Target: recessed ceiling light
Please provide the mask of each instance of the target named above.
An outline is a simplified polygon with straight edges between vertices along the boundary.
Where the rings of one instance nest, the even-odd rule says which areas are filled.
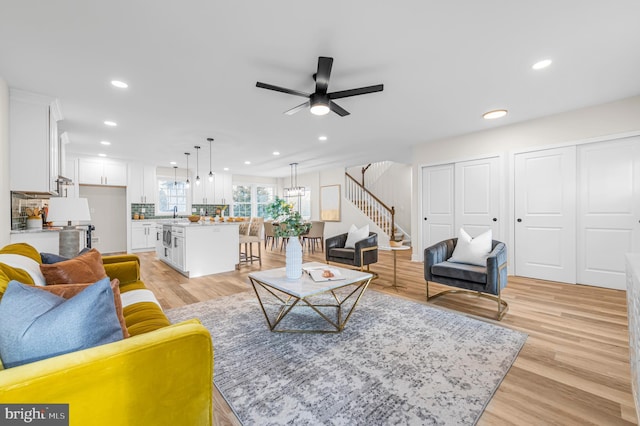
[[[101,141],[100,143],[103,145],[107,146],[111,145],[111,142],[107,141]]]
[[[552,60],[548,59],[547,59],[534,63],[536,64],[532,65],[532,69],[537,70],[539,70],[547,67],[552,64]]]
[[[503,117],[507,115],[507,110],[492,110],[494,111],[490,111],[483,114],[483,118],[488,120],[495,119]]]
[[[229,168],[228,167],[224,167],[223,170],[225,171],[229,171]]]
[[[111,83],[114,87],[125,89],[123,88],[128,88],[128,84],[124,82],[116,80],[112,80]]]
[[[98,156],[102,157],[106,157],[107,155],[103,153],[99,153]]]
[[[108,126],[114,127],[117,126],[117,123],[112,121],[107,121],[109,120],[105,121],[104,120],[104,124]]]
[[[327,136],[320,136],[317,138],[321,141],[325,141],[327,140]]]
[[[244,161],[245,166],[246,165],[250,165],[251,163],[251,162],[247,160],[248,161]]]
[[[171,161],[170,164],[171,165],[175,165],[178,164],[174,161]]]
[[[280,154],[280,152],[276,151],[275,150],[272,154],[275,156],[281,155]]]

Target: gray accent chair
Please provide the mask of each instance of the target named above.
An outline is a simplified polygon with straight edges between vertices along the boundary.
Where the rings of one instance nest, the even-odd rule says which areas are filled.
[[[366,265],[368,271],[369,265],[378,261],[378,255],[377,234],[371,231],[368,237],[355,243],[355,248],[344,248],[348,234],[346,233],[325,239],[325,247],[326,263],[334,262],[357,267],[362,271]]]
[[[492,240],[492,250],[487,259],[487,267],[451,262],[447,261],[452,255],[457,243],[457,238],[453,238],[438,243],[424,250],[424,275],[426,282],[426,290],[427,300],[453,293],[475,293],[479,296],[497,301],[498,305],[498,312],[497,319],[501,320],[508,310],[508,305],[501,297],[501,291],[507,284],[507,248],[503,242]],[[446,290],[430,297],[429,291],[429,281],[459,288],[461,290]]]

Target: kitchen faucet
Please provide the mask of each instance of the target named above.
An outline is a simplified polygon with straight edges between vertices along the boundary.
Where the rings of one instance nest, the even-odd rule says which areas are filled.
[[[175,220],[177,216],[177,212],[178,210],[177,205],[174,205],[173,212],[173,217]]]

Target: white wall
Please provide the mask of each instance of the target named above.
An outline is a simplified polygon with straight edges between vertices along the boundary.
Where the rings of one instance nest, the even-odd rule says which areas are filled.
[[[10,178],[9,167],[9,89],[5,80],[0,76],[0,196],[2,200],[0,211],[0,248],[10,243],[10,236],[11,222],[10,209],[10,186],[9,182]]]
[[[412,199],[413,255],[413,260],[421,260],[422,245],[421,201],[420,186],[421,168],[426,165],[435,165],[502,154],[505,164],[503,184],[506,190],[505,207],[511,204],[512,180],[510,170],[514,152],[607,139],[610,136],[636,133],[640,132],[640,95],[613,102],[563,113],[456,137],[425,143],[414,148],[413,163],[414,167],[413,176],[415,182]],[[512,238],[508,234],[504,240]]]
[[[103,254],[108,253],[127,252],[127,216],[124,214],[127,208],[126,197],[126,189],[119,187],[96,186],[88,185],[81,185],[79,191],[80,197],[87,198],[90,210],[91,218],[91,222],[96,228],[92,235],[93,238],[98,238],[98,242],[93,246]]]

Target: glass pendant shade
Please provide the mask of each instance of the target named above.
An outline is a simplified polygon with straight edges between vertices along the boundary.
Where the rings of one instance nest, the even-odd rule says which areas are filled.
[[[209,141],[210,149],[210,171],[208,175],[208,178],[209,182],[213,182],[214,178],[214,174],[212,171],[212,142],[215,140],[212,138],[207,138],[208,143]]]
[[[194,147],[196,150],[196,156],[197,160],[196,165],[196,185],[200,185],[199,168],[199,152],[200,146],[194,146]]]
[[[187,161],[187,168],[186,173],[187,177],[186,179],[185,186],[186,188],[190,188],[189,171],[189,159],[190,153],[185,153],[185,154]]]

